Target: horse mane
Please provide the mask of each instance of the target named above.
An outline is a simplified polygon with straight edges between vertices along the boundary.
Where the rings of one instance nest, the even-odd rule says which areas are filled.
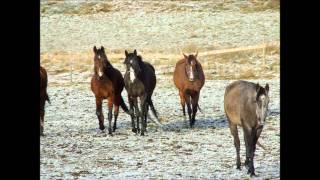
[[[143,67],[144,63],[142,59],[142,56],[141,55],[137,55],[137,59],[138,63],[141,68]]]
[[[107,65],[113,68],[113,67],[108,58],[105,52],[104,54],[106,59],[103,59],[103,61],[105,61]]]
[[[180,60],[175,64],[178,65],[185,63],[185,59],[182,59]]]
[[[106,60],[107,65],[113,68],[112,64],[109,62],[108,57]]]
[[[143,68],[146,66],[150,66],[153,70],[154,71],[155,71],[154,67],[149,63],[142,60],[142,59],[141,55],[138,55],[137,58],[138,62],[140,67]]]
[[[141,55],[137,55],[137,59],[139,63],[140,63],[144,62],[142,60],[142,56]]]

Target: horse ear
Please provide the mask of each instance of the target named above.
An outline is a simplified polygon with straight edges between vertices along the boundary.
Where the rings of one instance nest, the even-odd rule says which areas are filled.
[[[269,85],[270,84],[266,83],[265,89],[268,94],[269,91]]]
[[[198,50],[195,55],[195,58],[197,58],[198,54]]]
[[[182,53],[185,59],[188,59],[188,56],[183,53]]]
[[[259,101],[259,97],[261,94],[261,90],[260,92],[261,88],[259,84],[260,83],[257,83],[256,86],[256,93],[257,91],[256,97],[256,101]]]
[[[95,45],[93,48],[94,53],[97,53],[97,49]]]
[[[103,45],[102,47],[101,45],[101,49],[104,53],[105,52],[104,49]]]
[[[261,88],[258,82],[256,85],[256,92],[259,92],[260,88]]]
[[[135,48],[134,53],[134,55],[137,56],[137,52]]]
[[[126,58],[128,55],[128,51],[126,49],[125,52]]]

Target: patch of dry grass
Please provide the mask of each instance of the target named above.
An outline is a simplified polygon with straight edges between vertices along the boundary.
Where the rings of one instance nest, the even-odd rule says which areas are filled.
[[[280,0],[250,0],[248,4],[249,5],[244,5],[240,6],[240,10],[243,12],[248,13],[260,11],[264,11],[270,9],[275,10],[279,10],[280,8]]]
[[[100,13],[105,13],[110,12],[118,9],[115,9],[112,3],[113,2],[97,1],[92,1],[80,3],[76,4],[77,3],[72,3],[59,0],[61,1],[54,1],[42,2],[41,6],[40,7],[40,12],[43,14],[59,14],[80,15],[84,15]]]
[[[112,11],[113,7],[114,6],[110,3],[104,2],[96,3],[98,2],[91,2],[89,3],[84,3],[81,5],[77,14],[93,14],[103,12],[101,13],[106,13]]]
[[[208,0],[201,1],[187,0],[182,2],[177,0],[169,1],[102,1],[94,1],[80,2],[76,3],[71,1],[57,0],[50,0],[48,1],[42,1],[41,4],[40,10],[42,14],[64,14],[83,15],[101,13],[105,13],[119,11],[126,11],[129,9],[133,10],[142,9],[146,12],[192,12],[196,11],[200,12],[209,11],[220,11],[231,10],[235,11],[239,10],[247,13],[251,12],[264,11],[270,9],[278,10],[280,5],[279,0],[262,0],[238,1],[234,0],[212,1],[206,1]]]
[[[198,59],[202,65],[207,79],[271,79],[279,77],[280,65],[279,47],[271,47],[266,49],[265,57],[266,63],[263,67],[263,56],[261,50],[237,52],[213,55],[205,55],[199,52]],[[74,81],[85,82],[89,81],[93,70],[93,53],[90,51],[81,52],[69,53],[65,52],[45,53],[41,54],[41,63],[48,71],[49,76],[56,76],[56,82],[58,82],[60,77],[69,76],[71,69],[75,77],[76,77]],[[172,76],[176,62],[183,57],[179,54],[166,54],[150,52],[146,50],[139,52],[143,57],[147,61],[154,65],[157,74]],[[114,66],[124,73],[125,69],[123,63],[124,53],[120,50],[108,50],[106,51],[108,58]],[[184,52],[194,52],[197,46],[190,44],[182,48]]]

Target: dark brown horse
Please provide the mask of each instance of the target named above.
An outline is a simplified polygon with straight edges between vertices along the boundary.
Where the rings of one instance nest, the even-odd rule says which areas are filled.
[[[142,125],[141,135],[143,135],[146,130],[147,124],[147,118],[149,106],[150,106],[152,111],[156,118],[156,123],[161,126],[158,120],[158,116],[156,111],[151,98],[156,85],[156,79],[155,70],[153,66],[147,62],[143,61],[141,56],[138,56],[135,49],[133,53],[129,53],[125,50],[126,57],[124,62],[126,66],[126,72],[124,76],[125,82],[125,87],[128,93],[128,98],[129,100],[132,124],[132,131],[136,133],[140,133],[139,121],[139,117],[141,117]],[[134,116],[133,116],[135,110],[137,121],[137,128],[135,127]],[[140,98],[140,102],[141,112],[139,111],[138,102],[138,97]]]
[[[109,129],[108,127],[109,134],[112,134],[112,130],[111,126],[113,105],[114,107],[114,118],[113,133],[116,128],[116,124],[119,111],[119,105],[127,113],[129,114],[129,111],[121,95],[124,87],[124,80],[122,75],[119,70],[118,70],[111,65],[107,57],[103,46],[98,50],[95,45],[93,49],[94,53],[94,74],[91,80],[91,89],[95,96],[96,100],[96,114],[98,118],[99,122],[99,126],[100,130],[105,130],[104,122],[104,118],[102,109],[102,105],[103,99],[108,99],[108,113]]]
[[[194,55],[190,55],[188,56],[184,54],[183,53],[184,59],[179,60],[176,64],[176,65],[173,78],[175,86],[179,89],[179,92],[181,103],[183,114],[185,117],[185,104],[187,105],[190,124],[191,127],[193,127],[195,122],[195,118],[197,111],[198,107],[198,102],[200,94],[200,91],[203,86],[205,82],[205,78],[202,67],[200,63],[197,59],[198,52]],[[192,103],[192,107],[191,109],[191,105]]]
[[[248,169],[248,173],[251,176],[255,175],[254,162],[253,164],[254,155],[256,148],[256,144],[260,145],[258,141],[264,125],[268,110],[269,96],[269,86],[267,83],[265,87],[253,83],[245,81],[236,81],[227,86],[225,91],[224,100],[224,106],[225,112],[229,122],[229,127],[232,135],[234,139],[234,143],[236,150],[237,159],[236,160],[237,169],[240,169],[241,162],[240,161],[240,143],[237,126],[242,126],[244,137],[246,149],[246,158],[245,165]]]
[[[43,128],[44,124],[45,106],[45,102],[48,101],[50,103],[49,97],[47,92],[47,88],[48,80],[46,69],[40,66],[40,135],[43,135],[44,127]]]

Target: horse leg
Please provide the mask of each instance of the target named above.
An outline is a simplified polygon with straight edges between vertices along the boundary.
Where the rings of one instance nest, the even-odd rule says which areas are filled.
[[[246,152],[246,159],[244,164],[247,169],[249,168],[248,163],[249,165],[249,141],[251,132],[250,131],[247,127],[243,126],[243,130],[244,134],[243,132],[244,137]]]
[[[191,102],[190,97],[191,96],[185,93],[185,95],[184,96],[186,101],[188,113],[189,117],[190,127],[194,127],[192,125],[192,120],[191,115],[192,113],[191,104],[190,100]]]
[[[104,130],[105,129],[104,122],[104,118],[102,110],[102,101],[103,99],[99,97],[96,97],[96,114],[98,118],[99,122],[99,128],[100,130]]]
[[[252,163],[251,167],[252,165],[252,168],[250,172],[251,172],[250,176],[255,176],[254,161],[254,157],[256,149],[256,145],[259,138],[261,134],[263,127],[264,126],[257,128],[258,129],[254,128],[252,129],[252,133],[251,134],[253,139],[252,146],[251,157]]]
[[[248,169],[249,167],[248,171],[248,175],[250,172],[250,176],[255,176],[254,159],[255,152],[256,148],[256,145],[262,131],[263,127],[258,127],[260,128],[255,129],[257,128],[252,128],[251,133],[251,141],[252,139],[251,150],[249,155],[250,159],[247,161]]]
[[[195,123],[195,117],[198,109],[197,109],[198,107],[199,93],[197,93],[192,96],[192,101],[191,99],[192,103],[192,120],[191,122],[193,127]]]
[[[145,117],[144,117],[146,122],[145,127],[146,125],[145,132],[147,132],[148,116],[149,114],[150,115],[149,112],[149,106],[151,110],[157,120],[158,120],[158,114],[154,107],[153,103],[151,99],[152,93],[150,96],[150,94],[146,96],[146,101],[145,99],[146,108],[145,106],[146,110]],[[149,116],[149,117],[151,120],[150,116]]]
[[[45,100],[40,99],[40,135],[43,136],[44,134],[43,135],[44,127],[44,122],[45,108],[44,110],[45,106],[44,108],[45,104]]]
[[[241,170],[240,165],[241,167],[240,156],[240,140],[238,134],[238,129],[236,124],[234,124],[230,123],[229,126],[231,133],[234,139],[234,145],[236,149],[236,161],[237,169]]]
[[[114,120],[113,131],[114,133],[117,128],[117,124],[116,126],[117,123],[117,120],[119,112],[119,106],[115,105],[114,114]]]
[[[253,144],[256,133],[256,130],[248,127],[243,126],[245,140],[246,148],[246,158],[245,165],[248,170],[247,174],[248,173],[251,176],[255,175],[254,171],[255,171],[253,162],[254,152],[254,148],[255,150],[254,144]]]
[[[119,95],[117,95],[114,102],[114,108],[115,106],[114,113],[114,120],[113,131],[114,133],[117,128],[117,124],[116,126],[117,123],[117,120],[119,112],[119,107],[121,98],[121,94]]]
[[[182,108],[184,119],[185,121],[186,119],[185,107],[186,101],[184,95],[185,94],[181,91],[179,91],[180,101]]]
[[[255,176],[254,160],[254,156],[256,148],[256,144],[257,130],[256,128],[253,128],[251,132],[251,148],[250,157],[251,161],[250,161],[248,173],[250,173],[251,178],[253,176]]]
[[[146,100],[147,100],[147,96],[145,93],[140,99],[140,105],[142,113],[141,119],[142,125],[141,135],[144,136],[144,134],[146,130],[147,112],[147,108],[148,104]]]
[[[108,99],[108,118],[109,124],[108,131],[111,136],[112,134],[112,114],[114,99],[111,95]]]
[[[254,142],[253,142],[256,147],[256,145],[258,140],[260,136],[263,129],[263,126],[261,126],[257,128],[256,131],[256,135],[254,139]],[[255,149],[254,150],[255,152]]]
[[[132,132],[137,133],[137,130],[135,126],[134,117],[134,99],[129,97],[128,97],[130,109],[130,113],[132,126]]]
[[[148,125],[147,119],[149,108],[148,102],[147,101],[145,107],[146,111],[145,109],[146,113],[145,111],[145,118],[144,116],[145,120],[145,132],[147,132],[147,123]]]
[[[134,98],[134,104],[135,112],[137,119],[137,133],[140,133],[140,126],[139,122],[140,114],[141,114],[139,110],[138,103],[138,98]]]

